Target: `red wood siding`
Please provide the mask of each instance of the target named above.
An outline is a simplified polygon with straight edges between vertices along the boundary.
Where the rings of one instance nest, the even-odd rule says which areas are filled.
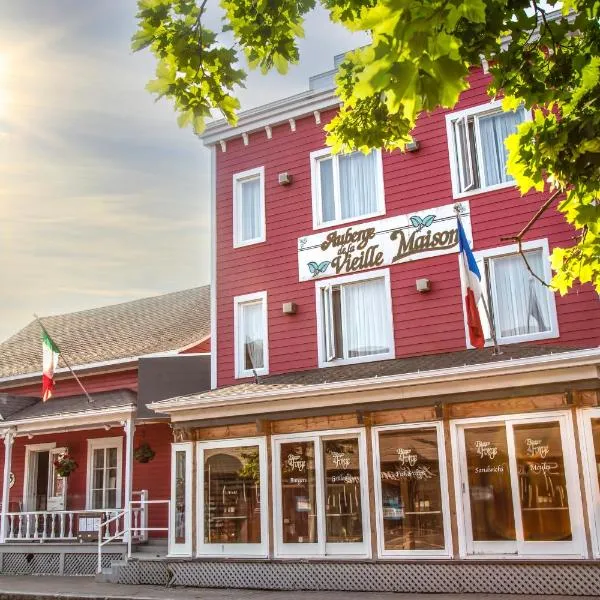
[[[249,135],[248,147],[238,138],[228,141],[224,154],[217,145],[217,290],[218,386],[234,383],[234,337],[233,300],[235,296],[264,290],[268,293],[270,373],[280,373],[317,367],[317,348],[314,282],[298,282],[297,259],[297,237],[313,233],[309,152],[325,146],[324,123],[331,119],[333,111],[321,114],[322,124],[317,125],[313,116],[296,120],[296,133],[287,124],[274,127],[270,141],[263,131]],[[458,350],[466,348],[457,257],[453,254],[390,266],[396,357]],[[383,153],[386,217],[453,203],[444,110],[420,119],[414,133],[422,147],[415,153]],[[522,199],[515,187],[469,196],[475,250],[501,246],[500,235],[516,234],[535,212],[545,195],[531,194]],[[265,166],[266,243],[233,249],[232,206],[232,178],[234,174],[258,166]],[[600,303],[591,286],[580,286],[566,296],[556,298],[560,338],[538,343],[594,346],[600,344]],[[548,238],[551,247],[570,244],[572,232],[558,212],[548,211],[529,232],[526,239]],[[490,101],[485,91],[489,78],[479,70],[472,74],[471,89],[463,94],[456,111]],[[415,288],[415,279],[428,277],[433,284],[431,293],[419,294]],[[298,313],[289,317],[282,314],[282,302],[297,302]],[[290,186],[278,186],[277,175],[284,170],[294,177]]]
[[[138,384],[138,376],[137,365],[133,368],[90,375],[81,375],[76,372],[89,394],[119,389],[130,389],[137,392]],[[40,376],[38,381],[24,385],[8,382],[0,383],[0,392],[23,396],[41,397],[42,382]],[[84,393],[71,374],[61,374],[57,376],[54,392],[55,397],[78,395]]]
[[[98,429],[43,435],[36,435],[32,438],[18,437],[14,442],[11,469],[15,476],[15,483],[10,492],[10,505],[12,510],[14,503],[22,502],[25,471],[25,450],[27,444],[38,444],[55,442],[57,447],[68,447],[70,453],[78,463],[78,468],[68,477],[67,500],[67,510],[85,509],[86,503],[88,447],[87,440],[108,437],[125,437],[122,428],[115,428],[108,430]],[[134,460],[133,467],[133,491],[139,491],[145,489],[149,491],[149,499],[170,499],[171,434],[169,425],[164,423],[137,426],[134,440],[134,448],[146,441],[156,453],[155,458],[150,463],[142,464]],[[167,527],[167,509],[162,506],[149,508],[149,527]],[[4,466],[4,444],[0,448],[0,465]],[[125,473],[124,438],[123,440],[123,461],[122,470],[124,478]],[[3,467],[0,471],[0,483],[3,479]],[[166,537],[165,533],[156,535],[160,537]],[[121,487],[124,493],[124,481]]]

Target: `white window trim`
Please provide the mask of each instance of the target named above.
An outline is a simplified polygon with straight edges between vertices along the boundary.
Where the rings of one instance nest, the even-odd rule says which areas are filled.
[[[457,526],[460,558],[472,560],[484,560],[501,558],[513,560],[534,559],[576,559],[587,558],[585,534],[577,457],[572,415],[570,410],[547,412],[525,413],[450,420],[450,429],[455,495]],[[556,544],[566,544],[570,542],[519,542],[522,546],[526,544],[532,549],[539,548],[539,552],[530,551],[526,552],[472,554],[467,551],[467,529],[470,525],[470,519],[465,510],[462,490],[466,495],[466,488],[463,488],[463,457],[460,451],[464,447],[461,429],[466,425],[513,424],[552,422],[560,422],[562,448],[572,533],[571,551],[566,553],[555,553],[543,552],[544,548]],[[521,514],[519,509],[518,486],[516,490],[511,478],[511,485],[515,518],[515,526],[518,532],[521,521]],[[507,430],[507,443],[510,457],[514,452],[514,441]],[[512,473],[511,477],[516,477],[517,473]]]
[[[355,558],[360,559],[371,558],[371,537],[369,487],[369,477],[367,465],[367,446],[365,428],[314,431],[291,434],[279,434],[271,436],[271,442],[273,494],[273,527],[275,539],[274,554],[276,558],[303,558],[326,559]],[[331,548],[336,549],[351,545],[354,552],[343,553],[326,553],[327,545],[325,539],[325,506],[323,472],[323,463],[321,447],[322,440],[329,438],[340,438],[357,436],[360,456],[359,461],[361,484],[361,497],[363,540],[360,544],[361,550],[357,550],[359,543],[342,544],[328,544]],[[312,441],[315,445],[315,475],[316,487],[318,542],[313,544],[284,544],[282,540],[281,517],[281,476],[280,472],[281,444],[295,441]],[[313,552],[303,551],[306,546],[312,546]]]
[[[577,414],[578,427],[586,500],[592,550],[594,558],[600,558],[600,494],[599,475],[597,471],[595,459],[595,451],[591,423],[592,418],[600,418],[600,407],[578,409]]]
[[[234,354],[235,370],[235,378],[241,378],[254,377],[254,370],[260,376],[269,374],[268,327],[268,316],[267,291],[258,292],[234,297],[234,334],[235,350]],[[244,346],[242,342],[239,329],[241,323],[240,304],[261,301],[263,306],[263,326],[264,330],[263,353],[263,357],[264,367],[253,370],[247,370],[243,368],[245,359],[244,354]]]
[[[446,114],[446,128],[449,160],[451,176],[453,198],[457,199],[506,188],[517,186],[514,180],[488,186],[483,185],[479,188],[461,192],[460,189],[460,179],[456,163],[456,157],[458,150],[455,140],[453,128],[453,123],[461,118],[473,116],[477,117],[498,112],[502,112],[502,100],[496,100],[485,104]],[[482,149],[481,145],[478,120],[476,118],[475,123],[476,149],[477,161],[481,170],[482,160]],[[525,121],[532,120],[532,116],[531,111],[525,110]],[[483,173],[480,173],[480,178],[484,177]]]
[[[197,442],[197,488],[196,492],[197,504],[197,556],[244,557],[254,557],[267,558],[269,554],[269,497],[267,448],[265,436],[202,442]],[[261,522],[261,543],[238,543],[224,544],[220,543],[210,544],[204,542],[204,526],[205,522],[204,503],[204,449],[249,447],[250,446],[258,446],[259,450],[261,512],[260,516]]]
[[[373,465],[373,470],[375,493],[375,506],[378,546],[378,556],[382,558],[404,558],[408,557],[419,558],[435,557],[446,558],[452,558],[451,516],[448,489],[448,480],[443,425],[442,421],[436,421],[374,427],[372,431]],[[380,473],[381,467],[379,440],[379,432],[404,431],[413,429],[427,429],[434,430],[437,435],[439,470],[439,477],[444,535],[444,549],[438,550],[385,550],[382,503],[382,490]]]
[[[555,295],[550,289],[545,288],[548,299],[548,306],[550,321],[550,327],[549,331],[503,338],[497,334],[498,344],[509,344],[551,339],[559,337],[559,328]],[[545,281],[550,282],[552,275],[551,267],[549,258],[550,254],[548,240],[544,238],[521,243],[523,251],[542,249],[543,277]],[[500,257],[518,253],[518,244],[513,244],[473,252],[479,267],[482,263],[483,259]],[[473,348],[469,340],[469,334],[464,302],[461,294],[466,345],[467,348]],[[482,286],[488,308],[492,311],[487,295],[487,278],[485,272],[481,272]],[[461,276],[461,289],[463,288],[462,273],[460,267],[461,255],[458,255],[459,269]],[[485,345],[492,346],[493,342],[490,338]]]
[[[378,208],[375,212],[350,218],[322,222],[322,211],[319,160],[320,159],[331,155],[333,159],[333,173],[334,193],[339,199],[339,163],[336,155],[332,155],[331,148],[323,148],[310,153],[311,175],[311,187],[313,222],[313,229],[317,230],[336,226],[347,223],[360,221],[374,217],[381,216],[386,214],[383,170],[381,150],[375,148],[376,158],[376,176]]]
[[[116,509],[120,509],[122,506],[123,465],[122,457],[123,453],[123,437],[112,437],[88,439],[87,456],[86,500],[86,510],[92,510],[93,459],[93,452],[98,449],[117,448],[117,470]],[[93,509],[97,511],[103,509]]]
[[[259,167],[240,172],[233,175],[233,247],[238,248],[261,243],[266,241],[265,199],[265,166]],[[243,212],[240,207],[240,203],[242,199],[239,193],[240,183],[248,179],[259,177],[260,185],[261,223],[261,236],[247,240],[241,240],[241,219]]]
[[[357,273],[330,279],[315,280],[315,285],[317,320],[318,362],[319,368],[378,361],[395,358],[394,321],[393,317],[392,302],[389,268],[372,271]],[[388,346],[390,350],[386,353],[350,358],[327,361],[327,357],[324,346],[325,327],[323,321],[323,310],[321,298],[321,290],[329,286],[360,282],[383,277],[385,286],[389,317]]]
[[[169,509],[171,526],[168,533],[168,556],[192,556],[193,524],[192,512],[193,471],[192,467],[194,442],[180,442],[171,444],[171,499]],[[184,517],[185,523],[186,541],[183,543],[175,543],[176,513],[176,452],[185,452],[185,476],[186,480],[185,493],[186,512]]]

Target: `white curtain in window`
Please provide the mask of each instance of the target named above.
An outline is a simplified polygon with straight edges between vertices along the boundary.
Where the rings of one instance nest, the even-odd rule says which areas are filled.
[[[386,297],[387,293],[384,279],[373,279],[364,282],[344,285],[342,289],[342,309],[344,358],[350,358],[385,353],[390,350],[388,343],[390,325],[388,316],[389,310]]]
[[[335,210],[334,185],[333,172],[333,159],[330,157],[318,161],[319,171],[321,202],[322,222],[325,223],[336,219]]]
[[[241,241],[246,241],[262,237],[261,185],[260,184],[260,178],[254,178],[249,180],[241,181],[239,189],[241,200],[241,221],[240,225],[241,237]]]
[[[244,342],[244,368],[247,370],[263,368],[264,364],[263,345],[264,339],[263,302],[254,302],[242,305],[242,334]]]
[[[525,120],[525,110],[521,108],[514,112],[505,112],[479,117],[479,128],[480,132],[486,185],[490,186],[505,182],[513,180],[506,172],[506,165],[508,153],[504,143],[505,139],[516,131],[518,125]]]
[[[376,152],[372,151],[368,155],[358,152],[345,155],[339,155],[339,167],[341,215],[342,219],[357,217],[373,213],[378,209],[377,193]]]
[[[494,259],[492,264],[495,290],[495,302],[494,311],[498,332],[501,337],[508,337],[538,333],[550,330],[550,317],[548,303],[548,291],[528,271],[523,260],[519,254]],[[544,273],[541,250],[525,253],[532,270],[543,279]]]

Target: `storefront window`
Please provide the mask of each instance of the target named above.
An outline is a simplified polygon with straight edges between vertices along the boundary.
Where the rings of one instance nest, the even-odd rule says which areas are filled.
[[[363,542],[361,499],[361,486],[358,438],[351,439],[327,440],[323,442],[325,467],[326,541],[332,543]]]
[[[572,540],[569,512],[569,504],[559,422],[546,422],[548,423],[515,425],[514,432],[524,540],[529,541],[543,541]]]
[[[186,458],[187,452],[179,450],[175,454],[175,467],[176,471],[175,476],[175,523],[174,527],[175,531],[175,544],[182,544],[186,542],[186,484]]]
[[[415,429],[411,428],[379,432],[378,437],[380,461],[381,499],[382,521],[384,551],[418,550],[424,551],[443,550],[445,546],[437,430],[432,428]]]
[[[515,540],[516,536],[506,433],[505,425],[486,427],[465,430],[465,440],[473,541],[483,541]]]
[[[257,544],[261,542],[260,473],[259,446],[245,446],[240,447],[204,449],[204,542],[208,544]]]
[[[284,543],[314,543],[318,541],[315,468],[315,446],[313,441],[300,441],[298,442],[281,444],[280,456],[282,507],[282,530]]]

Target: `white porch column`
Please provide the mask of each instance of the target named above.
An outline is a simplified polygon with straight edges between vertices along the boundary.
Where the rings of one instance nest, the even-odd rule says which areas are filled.
[[[125,480],[124,503],[124,507],[126,511],[125,516],[125,528],[126,532],[125,541],[129,542],[131,535],[131,511],[132,489],[133,463],[133,448],[135,428],[133,417],[131,417],[124,422],[125,438]]]
[[[12,456],[12,450],[15,434],[13,430],[6,430],[3,435],[5,448],[4,461],[2,495],[2,508],[0,517],[1,521],[0,526],[0,543],[4,543],[8,532],[7,529],[7,519],[6,515],[9,511],[10,479]]]

